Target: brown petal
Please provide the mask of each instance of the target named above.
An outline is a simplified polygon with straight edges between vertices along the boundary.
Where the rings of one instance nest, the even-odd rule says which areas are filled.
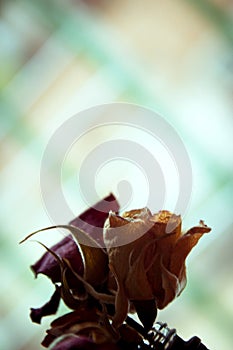
[[[117,291],[115,301],[115,314],[113,318],[113,327],[117,329],[120,325],[121,326],[125,319],[126,319],[129,308],[129,302],[125,292],[125,288],[121,278],[117,273],[115,270],[114,266],[110,264],[109,266],[110,270],[114,276],[117,284]]]
[[[104,242],[107,248],[119,247],[128,245],[132,243],[145,235],[152,225],[152,223],[148,219],[151,215],[148,208],[142,208],[144,209],[134,210],[124,213],[122,217],[117,215],[114,213],[110,212],[108,218],[105,222],[104,231]]]
[[[140,245],[141,250],[137,257],[133,262],[129,261],[128,273],[125,282],[125,287],[127,295],[130,300],[149,300],[153,298],[153,294],[152,289],[147,277],[147,273],[145,265],[145,258],[150,247],[150,243],[144,246]],[[132,254],[129,256],[131,257],[134,255]]]
[[[146,206],[145,208],[137,209],[132,210],[124,212],[122,215],[122,217],[128,219],[129,221],[133,220],[136,221],[140,220],[145,221],[147,221],[151,219],[152,215],[150,211]]]
[[[178,240],[175,246],[171,255],[170,268],[169,270],[173,273],[179,278],[179,276],[183,268],[184,263],[186,258],[194,246],[198,243],[199,239],[203,236],[203,234],[207,233],[211,231],[211,228],[207,227],[202,221],[200,221],[200,225],[192,228],[184,235]]]
[[[172,234],[173,232],[174,241],[175,241],[180,237],[181,233],[181,219],[180,215],[176,215],[166,210],[163,210],[153,215],[150,221],[154,222],[154,229],[152,229],[156,237],[161,237],[168,234]]]
[[[153,294],[156,299],[158,307],[161,305],[162,301],[164,298],[164,292],[162,284],[162,275],[161,260],[161,256],[156,252],[156,248],[155,250],[154,257],[154,261],[151,267],[148,271],[147,274],[149,283],[150,283],[153,293]]]
[[[102,248],[101,248],[97,242],[80,229],[74,226],[68,225],[58,225],[57,228],[63,228],[69,230],[77,243],[80,247],[82,253],[84,265],[84,272],[83,276],[86,281],[94,286],[102,284],[107,278],[108,274],[108,257],[106,251]]]
[[[181,234],[181,217],[171,213],[171,212],[164,210],[158,213],[153,215],[151,221],[154,221],[154,226],[150,230],[153,234],[158,240],[157,241],[156,254],[160,254],[163,258],[163,264],[167,267],[169,267],[171,254],[173,247],[176,243]]]
[[[110,214],[108,219],[105,224],[104,239],[108,250],[110,271],[114,274],[117,285],[116,303],[115,307],[116,311],[113,320],[114,326],[119,327],[124,320],[127,314],[129,300],[135,300],[152,299],[153,297],[152,291],[147,279],[147,272],[146,251],[154,237],[145,229],[152,224],[148,221],[143,222],[142,217],[150,215],[148,209],[144,208],[145,209],[132,211],[124,214],[124,217],[120,217],[114,214]],[[119,227],[123,228],[119,236],[119,231],[114,229]],[[148,233],[141,236],[140,231],[143,231]],[[127,244],[122,245],[124,238]],[[119,242],[121,246],[117,246]],[[136,219],[136,221],[130,221]]]
[[[180,292],[180,287],[178,278],[173,274],[169,271],[166,269],[161,260],[162,285],[162,287],[164,291],[164,296],[162,300],[158,300],[158,309],[162,309],[170,303]]]

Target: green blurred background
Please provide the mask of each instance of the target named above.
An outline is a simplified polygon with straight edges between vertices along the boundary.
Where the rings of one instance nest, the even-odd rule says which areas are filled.
[[[44,251],[31,242],[19,247],[18,242],[28,233],[51,223],[41,200],[39,176],[41,159],[47,143],[54,132],[65,120],[85,108],[98,104],[121,101],[137,103],[161,112],[180,134],[189,153],[193,169],[194,183],[192,200],[185,218],[185,226],[194,225],[202,218],[213,229],[211,234],[203,238],[188,261],[188,284],[184,292],[175,302],[159,313],[159,319],[176,328],[179,335],[187,339],[197,334],[210,349],[229,350],[233,345],[233,237],[232,233],[233,221],[232,203],[233,195],[233,105],[233,3],[229,0],[145,0],[98,0],[80,1],[76,0],[0,1],[0,90],[1,152],[0,175],[1,197],[0,274],[1,278],[0,299],[0,350],[26,350],[39,349],[43,333],[53,318],[49,316],[40,326],[30,323],[28,307],[37,307],[45,302],[52,291],[49,281],[42,277],[35,281],[28,267]],[[77,197],[77,213],[80,204]]]

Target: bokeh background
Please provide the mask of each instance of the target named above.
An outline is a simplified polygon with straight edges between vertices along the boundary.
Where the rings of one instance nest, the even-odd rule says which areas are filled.
[[[47,300],[52,288],[46,278],[40,277],[35,281],[28,267],[44,251],[33,242],[20,247],[18,243],[28,232],[52,224],[41,199],[39,178],[41,161],[47,143],[54,132],[62,123],[77,112],[97,104],[122,101],[140,104],[162,113],[179,133],[189,153],[192,164],[194,185],[191,203],[185,218],[185,225],[196,224],[201,218],[213,228],[212,233],[203,238],[188,260],[188,284],[184,292],[175,302],[159,313],[159,319],[165,321],[185,339],[197,334],[210,349],[230,350],[233,345],[233,237],[232,233],[233,167],[233,4],[231,0],[110,0],[91,0],[87,1],[69,0],[42,0],[38,1],[20,0],[2,0],[0,6],[0,122],[1,153],[0,174],[1,195],[0,272],[1,281],[0,296],[0,350],[28,350],[39,349],[43,333],[53,318],[49,316],[40,326],[30,323],[28,308],[40,306]],[[68,178],[73,175],[68,171],[65,180],[67,195],[74,194]],[[85,207],[77,195],[75,204],[77,212]],[[113,189],[103,188],[102,196]],[[56,192],[52,194],[56,206]]]

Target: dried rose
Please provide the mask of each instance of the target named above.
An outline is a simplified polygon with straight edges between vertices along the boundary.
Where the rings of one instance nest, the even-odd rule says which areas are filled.
[[[109,265],[111,273],[109,281],[110,289],[114,289],[114,278],[117,286],[117,292],[115,304],[116,311],[113,321],[116,328],[123,323],[128,312],[129,305],[129,301],[136,301],[135,306],[138,301],[155,300],[158,308],[162,309],[177,296],[180,295],[186,284],[186,275],[185,260],[188,254],[197,243],[203,234],[211,230],[201,220],[199,225],[190,229],[184,234],[181,233],[181,217],[166,211],[161,211],[153,216],[148,209],[133,210],[125,213],[121,216],[111,213],[105,224],[104,239],[107,248],[109,259]],[[125,240],[126,244],[121,245]],[[121,227],[120,234],[118,229]]]
[[[156,318],[157,308],[162,309],[177,296],[181,293],[185,286],[186,282],[185,259],[202,235],[210,230],[201,220],[199,226],[194,227],[184,234],[181,233],[181,218],[165,210],[153,215],[147,208],[126,212],[121,216],[117,215],[119,206],[114,196],[110,195],[72,221],[67,225],[59,225],[46,228],[40,231],[58,228],[68,229],[70,235],[49,249],[41,243],[47,251],[37,263],[32,266],[36,276],[40,273],[47,275],[56,285],[56,290],[49,302],[39,309],[31,309],[31,317],[33,321],[39,323],[42,317],[56,312],[61,297],[69,308],[75,311],[54,321],[43,342],[43,346],[50,346],[57,350],[61,348],[67,349],[80,348],[82,341],[89,347],[101,349],[107,344],[111,344],[110,348],[116,349],[115,344],[119,340],[125,344],[133,344],[132,338],[138,345],[141,338],[123,324],[129,312],[136,311],[142,323],[147,330],[151,328]],[[37,231],[28,236],[25,240],[34,235]],[[54,347],[49,344],[55,341]]]

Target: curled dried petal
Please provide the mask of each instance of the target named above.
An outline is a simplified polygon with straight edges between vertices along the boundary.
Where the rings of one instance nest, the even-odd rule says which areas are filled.
[[[62,258],[68,259],[73,268],[80,274],[83,275],[84,269],[82,258],[79,250],[71,235],[65,237],[58,243],[52,246],[51,249],[55,253]],[[37,277],[38,274],[43,274],[50,278],[53,283],[60,282],[61,278],[60,268],[58,263],[54,256],[47,252],[34,264],[31,268]],[[69,282],[71,288],[76,285],[76,281],[71,274],[68,278]]]
[[[60,300],[60,289],[57,285],[56,288],[56,289],[51,298],[46,304],[39,308],[31,308],[30,317],[33,322],[40,324],[41,322],[42,317],[54,314],[57,312]]]
[[[78,228],[85,232],[101,246],[103,246],[103,230],[97,230],[94,228],[99,228],[103,229],[105,221],[108,217],[109,211],[118,212],[119,210],[119,204],[113,194],[111,194],[104,198],[93,206],[74,219],[69,224]]]
[[[170,269],[172,273],[179,277],[179,275],[182,270],[183,265],[186,258],[194,246],[198,243],[199,239],[203,236],[203,234],[207,233],[211,231],[211,228],[207,227],[201,220],[199,226],[196,226],[187,231],[176,243],[176,244],[173,249],[171,256]]]
[[[88,350],[92,350],[96,349],[94,342],[92,341],[88,338],[83,336],[79,336],[72,334],[68,334],[60,337],[52,343],[50,347],[48,348],[51,350],[73,350],[77,349]]]
[[[83,231],[96,241],[102,245],[103,241],[103,230],[97,230],[102,233],[97,237],[95,227],[103,228],[105,220],[106,220],[110,211],[112,210],[116,212],[119,210],[119,205],[114,195],[111,194],[104,198],[93,206],[94,207],[88,209],[76,218],[70,222],[70,225],[74,226]],[[83,260],[77,245],[70,234],[64,238],[59,242],[51,247],[51,250],[55,252],[59,257],[67,259],[78,274],[83,276],[84,270]],[[55,258],[47,252],[31,267],[36,276],[41,273],[49,277],[53,283],[60,282],[61,280],[60,268]],[[75,287],[76,281],[71,274],[68,278],[70,287]],[[32,236],[30,235],[21,242]]]

